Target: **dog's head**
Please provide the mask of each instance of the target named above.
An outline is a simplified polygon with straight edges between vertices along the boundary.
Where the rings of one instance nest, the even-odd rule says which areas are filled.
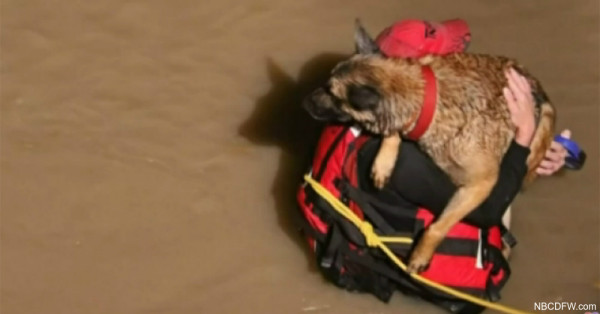
[[[390,133],[395,120],[390,115],[390,106],[386,105],[391,99],[391,85],[394,81],[385,65],[385,58],[380,52],[378,47],[362,26],[359,20],[356,20],[355,39],[356,53],[350,58],[340,63],[335,66],[327,83],[310,94],[304,101],[303,106],[315,119],[323,121],[343,123],[353,121],[360,123],[372,132],[385,133]]]

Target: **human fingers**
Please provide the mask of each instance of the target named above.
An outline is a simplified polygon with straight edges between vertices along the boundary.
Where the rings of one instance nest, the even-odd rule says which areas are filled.
[[[511,69],[509,74],[508,77],[508,86],[513,95],[517,105],[520,105],[520,101],[522,97],[522,92],[519,87],[517,81],[518,80],[515,76],[513,72],[515,71]]]
[[[544,157],[544,161],[546,161],[554,163],[559,163],[565,159],[566,155],[567,154],[560,151],[558,151],[548,150],[545,155]]]
[[[563,166],[565,162],[565,160],[564,156],[559,154],[553,153],[554,154],[546,155],[544,158],[541,162],[539,166],[539,167],[547,169],[557,169]]]
[[[538,167],[536,170],[537,174],[547,176],[551,175],[555,172],[550,169],[546,169]]]
[[[539,164],[538,168],[546,169],[550,169],[550,170],[554,169],[557,163],[553,161],[546,159],[545,159]]]
[[[542,161],[536,170],[536,172],[547,175],[550,175],[556,172],[561,169],[564,165],[565,162],[563,158],[563,160],[557,162],[546,160]]]
[[[518,92],[522,92],[521,93],[525,91],[525,87],[522,80],[522,76],[513,68],[511,68],[510,71],[510,75],[518,90]]]
[[[524,76],[520,74],[515,70],[513,68],[513,75],[515,82],[519,89],[519,93],[515,96],[521,101],[523,105],[533,106],[534,104],[532,95],[531,91],[531,87],[528,81]]]
[[[524,76],[515,71],[516,75],[518,79],[519,86],[524,93],[530,93],[531,91],[531,87],[528,81]]]
[[[522,76],[515,70],[511,68],[511,80],[514,84],[513,91],[518,102],[520,106],[527,108],[528,106],[532,106],[531,93],[527,86],[528,84]]]
[[[508,106],[512,116],[514,114],[518,111],[518,108],[514,94],[508,87],[504,87],[506,88],[503,88],[503,93],[508,105]]]
[[[547,154],[550,153],[566,154],[567,152],[566,148],[561,144],[559,142],[553,141],[551,144],[550,148],[547,150]]]

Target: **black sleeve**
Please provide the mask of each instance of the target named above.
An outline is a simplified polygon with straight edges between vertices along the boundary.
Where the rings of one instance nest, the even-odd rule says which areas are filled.
[[[404,141],[401,146],[394,172],[387,187],[408,201],[430,210],[437,216],[441,213],[457,189],[448,176],[424,153],[420,150],[414,142]],[[481,228],[488,228],[501,223],[502,216],[521,188],[522,181],[527,171],[526,160],[529,153],[529,148],[520,145],[513,141],[502,160],[498,181],[487,199],[475,210],[466,217],[463,221]]]

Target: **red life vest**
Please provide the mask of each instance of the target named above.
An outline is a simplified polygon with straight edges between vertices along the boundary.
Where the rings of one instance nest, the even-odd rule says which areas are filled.
[[[397,268],[375,249],[367,247],[360,231],[338,214],[308,185],[303,184],[298,191],[297,199],[303,219],[303,230],[310,246],[314,252],[321,271],[325,276],[337,285],[348,290],[368,292],[387,302],[395,290],[416,295],[453,311],[469,308],[483,310],[475,305],[423,286]],[[371,137],[347,126],[332,125],[325,127],[318,142],[310,173],[313,178],[349,207],[360,218],[371,222],[380,235],[407,235],[415,239],[435,218],[429,210],[402,202],[375,200],[358,189],[357,152]],[[483,230],[464,223],[458,223],[451,230],[434,255],[427,270],[419,274],[426,278],[476,296],[494,301],[499,300],[499,291],[510,276],[510,268],[500,252],[502,245],[502,231],[497,227]],[[389,247],[401,258],[405,260],[411,249],[410,245],[393,244]]]

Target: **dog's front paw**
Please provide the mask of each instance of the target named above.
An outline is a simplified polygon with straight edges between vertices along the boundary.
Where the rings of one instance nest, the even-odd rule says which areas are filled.
[[[442,238],[437,234],[431,230],[427,230],[419,241],[417,245],[411,254],[407,268],[407,273],[416,273],[421,272],[426,270],[434,253]]]
[[[411,257],[409,262],[407,266],[407,271],[409,274],[416,273],[420,273],[424,271],[428,268],[430,259],[419,255],[414,255],[414,253]]]
[[[379,189],[382,189],[386,185],[390,178],[395,164],[395,159],[387,157],[383,155],[378,155],[374,162],[372,169],[371,176],[373,180],[374,186]]]

